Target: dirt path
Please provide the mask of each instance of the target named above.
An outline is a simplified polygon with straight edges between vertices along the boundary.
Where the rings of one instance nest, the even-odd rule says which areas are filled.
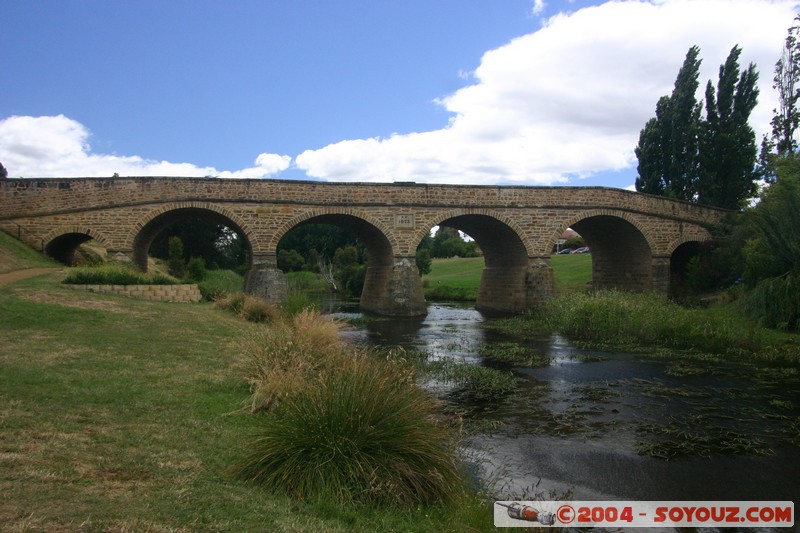
[[[32,269],[17,270],[5,273],[0,273],[0,286],[8,284],[25,279],[61,270],[60,268],[30,268]]]

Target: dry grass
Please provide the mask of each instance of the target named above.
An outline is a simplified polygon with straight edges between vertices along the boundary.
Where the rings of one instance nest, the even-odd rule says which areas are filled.
[[[250,408],[253,412],[267,410],[282,398],[307,386],[309,381],[325,369],[344,356],[344,346],[339,338],[340,324],[314,311],[308,310],[295,315],[285,317],[272,323],[269,328],[262,328],[252,332],[242,346],[243,369],[253,392],[250,402]]]

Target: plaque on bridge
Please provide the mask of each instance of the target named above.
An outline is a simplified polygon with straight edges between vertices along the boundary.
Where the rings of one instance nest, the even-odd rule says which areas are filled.
[[[395,229],[415,229],[415,218],[414,214],[396,214],[395,217]]]

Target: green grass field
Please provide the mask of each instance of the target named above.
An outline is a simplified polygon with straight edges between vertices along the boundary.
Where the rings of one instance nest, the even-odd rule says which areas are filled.
[[[4,273],[21,269],[43,267],[58,267],[63,266],[58,263],[50,259],[2,231],[0,231],[0,273]]]
[[[0,287],[0,445],[0,531],[315,531],[490,531],[492,505],[475,502],[465,508],[422,507],[405,511],[373,507],[343,509],[327,502],[303,502],[272,495],[261,487],[239,480],[233,470],[246,453],[246,445],[258,431],[260,419],[245,407],[250,394],[240,353],[242,340],[260,326],[236,318],[210,304],[191,305],[150,302],[72,290],[59,284],[59,274],[49,274]],[[23,269],[31,264],[0,242],[0,247]]]
[[[472,299],[477,295],[484,263],[483,257],[468,258],[434,259],[431,273],[423,277],[426,288],[427,299],[436,299],[436,295],[432,298],[432,289],[437,288],[440,294],[465,294],[472,295]],[[566,293],[582,290],[591,279],[591,254],[586,254],[552,255],[551,260],[557,294]]]

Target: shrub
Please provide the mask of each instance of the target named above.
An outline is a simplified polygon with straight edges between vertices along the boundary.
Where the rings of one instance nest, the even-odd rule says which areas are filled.
[[[780,277],[764,280],[758,283],[754,289],[747,295],[744,301],[743,310],[749,317],[765,326],[785,330],[800,330],[800,278],[793,275],[785,275]]]
[[[207,273],[205,262],[203,258],[197,257],[192,257],[186,266],[186,280],[195,283],[201,282],[206,277]]]
[[[456,459],[455,444],[448,431],[433,421],[434,401],[414,383],[411,373],[398,366],[380,362],[372,358],[357,356],[343,359],[288,396],[275,411],[263,417],[260,437],[251,443],[251,448],[239,471],[246,478],[264,485],[270,489],[300,499],[321,498],[341,504],[361,503],[402,506],[455,501],[462,493],[465,485]]]
[[[231,270],[209,270],[202,281],[198,282],[198,287],[205,301],[216,301],[222,298],[224,294],[231,294],[241,292],[244,285],[244,280],[242,276]]]
[[[184,248],[183,243],[179,237],[173,235],[168,242],[168,270],[171,275],[177,278],[183,278],[186,274],[186,263],[183,256],[184,252]]]

